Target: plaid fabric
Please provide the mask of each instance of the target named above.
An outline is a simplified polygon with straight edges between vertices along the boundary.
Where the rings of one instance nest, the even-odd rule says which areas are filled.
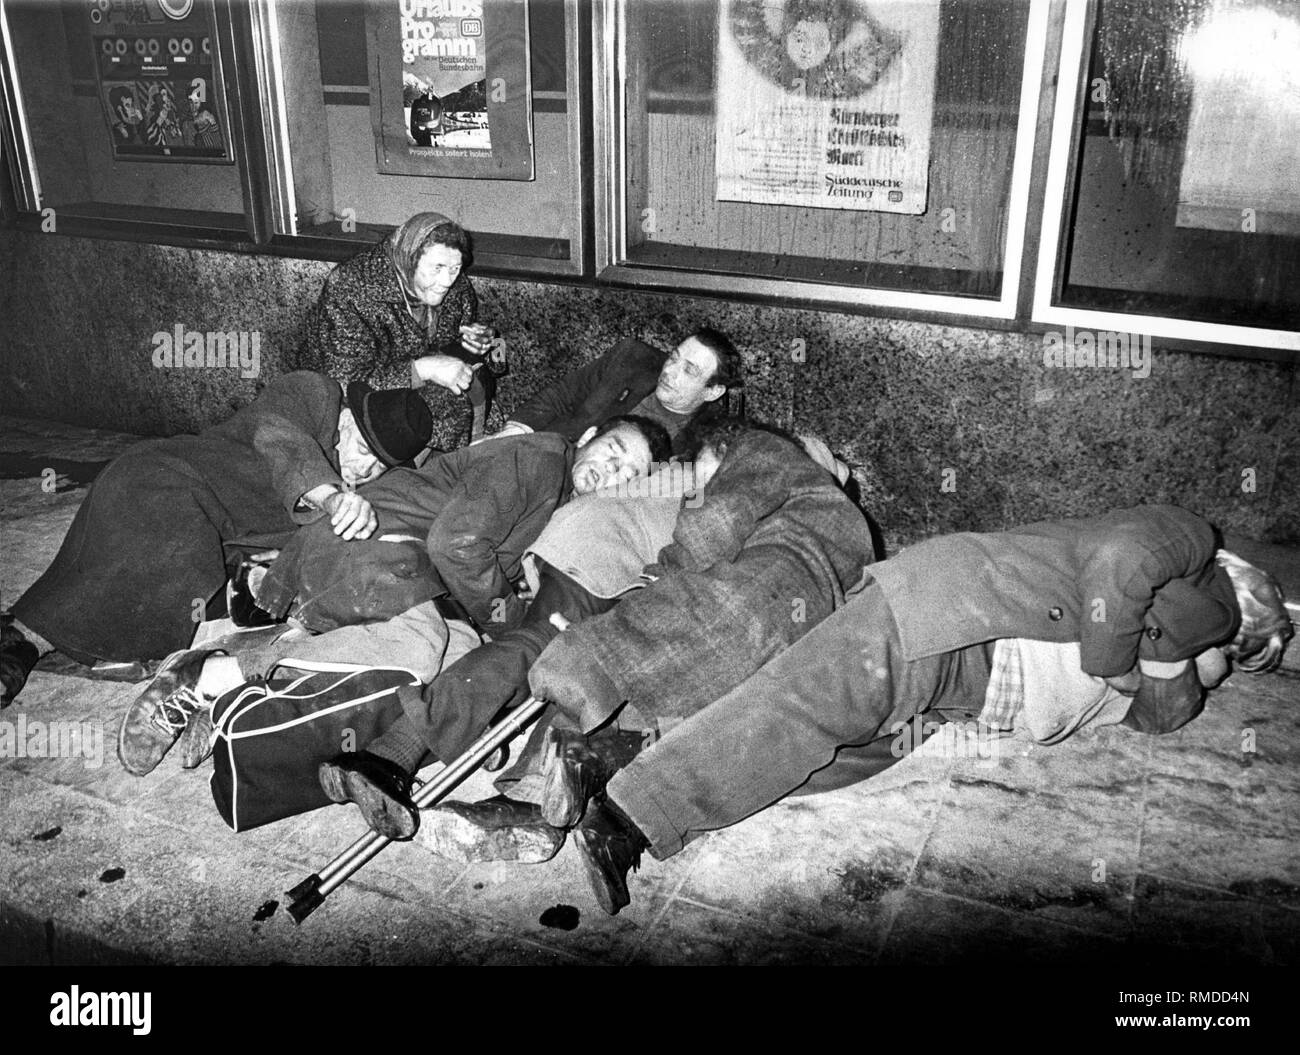
[[[993,730],[1010,732],[1014,729],[1016,718],[1024,708],[1025,698],[1024,671],[1018,640],[1014,639],[999,639],[995,645],[989,681],[986,691],[984,706],[979,718],[981,724]]]

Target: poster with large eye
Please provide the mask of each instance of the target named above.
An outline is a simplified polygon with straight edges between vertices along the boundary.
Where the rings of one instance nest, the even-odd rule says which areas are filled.
[[[209,0],[90,0],[85,6],[95,52],[99,92],[106,116],[115,160],[199,163],[234,163],[229,146],[229,124]]]
[[[722,0],[718,38],[716,106],[716,196],[718,200],[837,209],[920,214],[926,210],[941,0]]]
[[[527,0],[375,0],[366,7],[370,50],[371,110],[376,142],[377,170],[386,173],[448,177],[529,180],[534,178]]]

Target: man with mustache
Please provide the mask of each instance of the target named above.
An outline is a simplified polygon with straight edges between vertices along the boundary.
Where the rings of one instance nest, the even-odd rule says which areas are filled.
[[[297,621],[308,630],[323,632],[401,619],[395,632],[415,650],[448,643],[448,622],[465,623],[500,633],[519,623],[526,605],[515,591],[523,555],[557,507],[574,496],[622,483],[649,471],[652,462],[667,459],[668,438],[658,424],[624,416],[590,431],[575,445],[553,434],[507,438],[437,456],[420,468],[392,470],[398,477],[362,487],[354,495],[371,512],[364,536],[337,535],[329,521],[310,525],[290,538],[257,587],[254,602],[270,620],[282,619],[292,607]],[[138,775],[151,771],[181,736],[193,715],[243,678],[244,668],[258,665],[246,656],[244,664],[223,662],[207,648],[170,655],[164,669],[127,711],[118,751],[125,768]],[[296,658],[316,658],[317,650],[331,648],[325,636],[290,646]],[[412,655],[404,666],[437,667],[451,660],[440,653],[435,658]],[[355,654],[348,661],[373,664],[375,656]],[[365,646],[365,636],[352,635],[348,644]]]

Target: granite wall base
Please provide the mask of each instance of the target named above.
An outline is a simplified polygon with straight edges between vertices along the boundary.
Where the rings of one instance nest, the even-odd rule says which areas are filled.
[[[483,315],[506,336],[512,372],[499,389],[506,410],[552,378],[589,360],[623,336],[636,336],[667,347],[699,324],[729,332],[746,355],[748,413],[774,423],[817,434],[851,465],[891,548],[937,532],[996,529],[1043,518],[1079,515],[1140,502],[1175,502],[1204,514],[1230,533],[1281,543],[1300,543],[1300,390],[1299,365],[1154,350],[1148,377],[1120,368],[1049,368],[1038,336],[702,298],[477,278]],[[330,265],[319,262],[7,231],[0,238],[0,269],[7,275],[0,296],[0,408],[8,413],[149,434],[197,430],[230,414],[291,362],[298,328]],[[179,331],[245,334],[245,367],[156,366],[165,333],[173,340]],[[254,333],[258,352],[255,372],[247,368]]]

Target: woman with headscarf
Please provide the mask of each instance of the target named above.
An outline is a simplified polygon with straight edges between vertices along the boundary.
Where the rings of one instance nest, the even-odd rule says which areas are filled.
[[[321,296],[308,317],[299,351],[298,368],[320,371],[342,382],[363,381],[377,389],[416,388],[434,414],[433,448],[451,450],[468,443],[472,432],[499,426],[484,420],[495,388],[494,363],[480,368],[492,346],[491,332],[477,324],[477,296],[465,272],[471,260],[467,232],[441,213],[425,212],[414,215],[385,240],[337,266],[326,279]]]

